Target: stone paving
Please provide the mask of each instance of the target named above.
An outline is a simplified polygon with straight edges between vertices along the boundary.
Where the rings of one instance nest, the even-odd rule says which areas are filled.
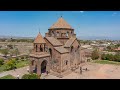
[[[83,70],[82,74],[81,75],[79,69],[78,69],[74,72],[70,73],[70,74],[63,77],[64,78],[59,78],[55,76],[49,75],[43,78],[48,79],[120,79],[120,66],[107,64],[102,64],[92,63],[88,63],[82,66],[83,69],[88,68],[88,71]]]
[[[71,73],[67,75],[62,78],[59,78],[55,76],[50,74],[46,75],[46,73],[45,73],[41,75],[41,79],[120,79],[120,66],[116,65],[104,64],[90,63],[88,63],[82,66],[83,71],[81,75],[80,72],[80,70],[78,69]],[[17,74],[19,74],[21,79],[22,75],[29,73],[27,72],[27,68],[29,68],[29,66],[25,66],[27,67],[20,68],[15,70],[16,71],[12,70],[0,73],[0,77],[2,77],[6,75],[10,74],[16,77],[17,77]],[[87,71],[83,70],[86,68],[89,70]]]

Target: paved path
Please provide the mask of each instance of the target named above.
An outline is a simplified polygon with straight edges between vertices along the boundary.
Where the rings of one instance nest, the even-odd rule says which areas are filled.
[[[20,77],[20,79],[23,75],[29,73],[27,72],[27,68],[29,68],[29,66],[28,66],[20,68],[19,68],[14,71],[14,70],[7,71],[3,72],[0,73],[0,77],[1,77],[5,76],[9,74],[15,77],[17,77],[18,74]]]

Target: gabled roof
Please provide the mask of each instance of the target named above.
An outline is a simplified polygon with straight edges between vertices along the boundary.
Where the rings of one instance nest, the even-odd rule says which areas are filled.
[[[70,47],[76,39],[75,37],[71,37],[65,44],[64,47]]]
[[[59,41],[53,37],[44,37],[54,46],[62,46],[63,44]]]
[[[59,53],[63,54],[64,53],[68,53],[69,51],[62,46],[58,47],[55,47],[53,48],[59,52]]]
[[[36,38],[35,37],[34,43],[46,43],[41,34],[39,33]]]
[[[50,29],[59,28],[65,28],[72,29],[72,27],[61,17],[60,17],[57,22],[53,24],[50,28]]]

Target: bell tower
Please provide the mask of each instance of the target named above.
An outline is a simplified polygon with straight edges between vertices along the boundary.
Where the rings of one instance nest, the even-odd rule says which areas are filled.
[[[46,42],[45,41],[40,33],[40,31],[34,41],[34,52],[45,52],[45,48]]]
[[[30,55],[30,72],[33,73],[37,73],[39,76],[41,73],[45,73],[46,71],[49,72],[50,70],[50,54],[49,53],[45,51],[46,43],[40,32],[39,32],[36,38],[35,38],[33,46],[34,46],[33,50],[30,54],[29,57]]]

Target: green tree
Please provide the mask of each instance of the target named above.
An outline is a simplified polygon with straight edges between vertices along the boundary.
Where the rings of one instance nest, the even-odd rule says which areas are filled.
[[[115,56],[114,54],[114,60],[120,62],[120,54],[116,54]]]
[[[99,58],[99,53],[97,49],[93,51],[92,54],[92,60],[95,60]]]
[[[104,54],[102,54],[101,57],[102,60],[106,60],[106,55]]]
[[[105,58],[107,58],[104,60],[110,60],[109,54],[106,54]]]
[[[9,70],[14,69],[16,66],[16,60],[14,59],[10,59],[12,60],[8,60],[6,63],[6,69]]]
[[[22,79],[39,79],[39,76],[37,74],[33,73],[34,74],[26,74],[22,76]]]
[[[4,64],[4,61],[1,57],[0,60],[0,66]]]
[[[108,60],[114,61],[114,55],[110,54],[108,56]]]

